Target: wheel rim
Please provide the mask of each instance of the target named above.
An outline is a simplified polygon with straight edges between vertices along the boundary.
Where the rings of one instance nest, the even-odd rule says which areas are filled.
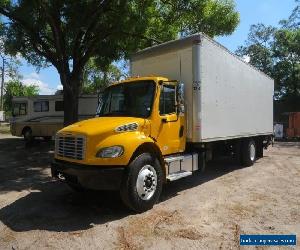
[[[255,146],[252,142],[250,145],[250,160],[253,161],[255,160]]]
[[[157,177],[156,170],[150,165],[145,165],[139,172],[136,183],[136,187],[138,195],[142,200],[149,200],[154,194],[156,190],[157,184]]]

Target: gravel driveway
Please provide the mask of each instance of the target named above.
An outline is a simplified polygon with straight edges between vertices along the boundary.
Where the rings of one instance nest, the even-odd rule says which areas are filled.
[[[297,234],[299,242],[300,232],[300,142],[285,142],[277,143],[265,152],[265,158],[259,159],[253,167],[241,168],[229,160],[220,160],[209,164],[206,173],[199,173],[165,186],[160,202],[151,210],[142,214],[134,214],[125,208],[116,192],[96,192],[74,193],[62,183],[51,179],[49,165],[53,156],[53,145],[39,140],[32,148],[26,148],[21,139],[7,135],[0,135],[0,249],[141,249],[239,249],[239,235],[243,233],[256,234]]]

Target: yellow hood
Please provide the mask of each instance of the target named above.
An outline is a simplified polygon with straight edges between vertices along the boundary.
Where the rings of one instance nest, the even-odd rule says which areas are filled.
[[[98,118],[94,118],[78,122],[68,126],[59,131],[59,133],[76,133],[83,134],[89,136],[109,133],[110,134],[115,131],[116,128],[122,125],[131,124],[129,123],[134,123],[134,122],[138,124],[138,129],[136,130],[140,130],[142,125],[144,125],[145,121],[143,118],[127,117],[96,117]]]
[[[84,135],[86,138],[85,155],[84,160],[80,160],[62,157],[56,154],[55,158],[63,160],[91,165],[113,165],[111,166],[127,165],[131,158],[133,153],[139,145],[145,142],[153,142],[148,136],[151,129],[150,123],[147,119],[130,117],[100,117],[78,122],[66,127],[59,131],[57,135]],[[102,148],[108,147],[121,144],[124,148],[124,153],[122,156],[115,158],[102,158],[96,157],[97,152]],[[115,129],[119,127],[121,127],[118,132]],[[138,127],[132,124],[137,122]],[[127,125],[129,126],[122,126]]]

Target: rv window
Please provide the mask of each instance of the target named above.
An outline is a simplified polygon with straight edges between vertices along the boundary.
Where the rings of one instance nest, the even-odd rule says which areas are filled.
[[[63,105],[63,101],[55,101],[55,111],[63,111],[64,110],[63,107],[64,103]]]
[[[45,112],[49,111],[49,101],[38,101],[34,102],[34,112]]]
[[[27,103],[14,103],[13,108],[13,115],[15,116],[26,115],[27,113]]]
[[[159,107],[160,111],[160,115],[162,115],[174,113],[176,112],[175,97],[176,93],[175,90],[175,86],[171,85],[163,85],[161,90],[160,99],[160,103]]]

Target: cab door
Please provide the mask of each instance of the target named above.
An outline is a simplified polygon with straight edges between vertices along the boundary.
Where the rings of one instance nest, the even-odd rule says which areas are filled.
[[[159,124],[158,124],[157,136],[156,140],[160,148],[163,155],[172,154],[182,152],[185,150],[185,119],[184,114],[178,113],[178,108],[176,95],[177,89],[177,83],[161,84],[159,93],[160,92],[158,109],[158,113],[159,119],[157,120]]]

